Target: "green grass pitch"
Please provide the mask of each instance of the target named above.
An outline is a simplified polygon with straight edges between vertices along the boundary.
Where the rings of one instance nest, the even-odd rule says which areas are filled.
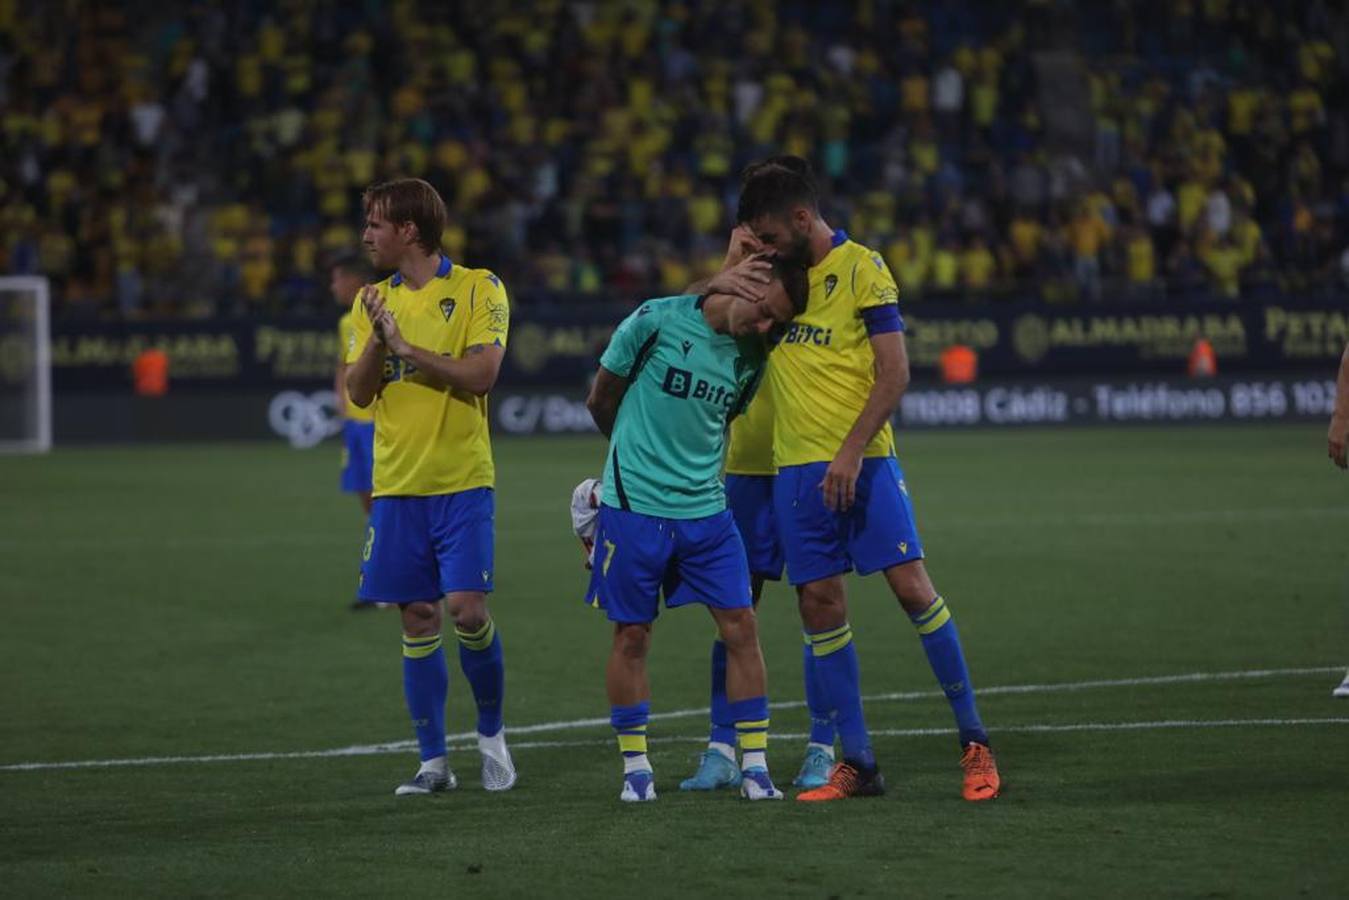
[[[749,804],[730,794],[687,796],[676,790],[701,748],[706,716],[693,711],[651,723],[659,802],[634,808],[618,803],[620,765],[608,726],[576,723],[608,716],[601,678],[610,629],[580,602],[585,576],[564,509],[572,484],[600,467],[599,439],[498,440],[497,617],[508,657],[507,727],[548,726],[515,735],[519,788],[502,796],[480,790],[475,749],[451,751],[461,789],[431,798],[393,798],[391,789],[415,768],[414,750],[323,756],[322,751],[407,741],[396,615],[349,612],[363,528],[354,499],[337,493],[336,448],[299,453],[273,444],[60,450],[45,458],[0,458],[0,891],[7,894],[625,896],[1323,896],[1349,893],[1349,703],[1329,696],[1349,660],[1348,481],[1328,464],[1319,427],[925,433],[901,437],[901,454],[935,579],[957,618],[1006,783],[1002,799],[977,806],[959,800],[958,745],[915,634],[877,578],[849,582],[866,695],[868,716],[891,791],[885,798],[828,805]],[[690,608],[661,615],[650,662],[657,714],[706,706],[711,618]],[[790,590],[779,584],[767,590],[760,617],[773,701],[800,701],[799,626]],[[774,710],[770,763],[781,785],[795,774],[808,717],[796,706]],[[472,702],[451,653],[450,731],[472,729]],[[143,759],[148,765],[16,769],[17,764]],[[1267,672],[1181,680],[1172,675]]]

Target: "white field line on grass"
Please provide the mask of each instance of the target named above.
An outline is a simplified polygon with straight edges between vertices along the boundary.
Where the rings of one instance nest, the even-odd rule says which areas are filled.
[[[391,744],[360,745],[330,750],[135,758],[54,763],[24,763],[0,766],[0,771],[34,771],[227,762],[287,760],[365,756],[407,752],[411,749],[404,741]],[[1173,729],[1203,729],[1249,727],[1293,727],[1349,725],[1349,717],[1280,719],[1164,720],[1134,722],[999,725],[995,733],[1042,733],[1131,731]],[[544,741],[510,742],[512,752],[523,750],[596,747],[609,747],[614,741],[609,737],[567,741]],[[871,729],[871,737],[915,737],[953,735],[958,732],[956,728],[913,728],[909,729]],[[647,743],[704,743],[708,735],[703,735],[651,736]],[[807,740],[811,735],[804,733],[770,733],[772,741]],[[465,751],[476,748],[476,744],[460,743],[450,745],[450,750]]]
[[[96,768],[347,757],[407,752],[417,746],[414,740],[397,741],[311,751],[266,751],[250,753],[147,757],[59,762],[26,762],[0,765],[0,772],[36,771]],[[994,686],[978,689],[980,695],[1048,693],[1106,688],[1213,682],[1280,677],[1294,677],[1340,673],[1342,666],[1244,670],[1042,684]],[[1014,733],[1141,730],[1172,728],[1256,727],[1290,727],[1349,724],[1349,717],[1322,718],[1190,720],[1165,720],[1141,722],[998,725],[993,731]],[[597,717],[508,727],[512,749],[595,746],[612,744],[612,738],[571,741],[517,742],[513,739],[521,735],[607,726],[609,719]],[[864,696],[864,702],[906,701],[942,697],[941,691],[914,691]],[[906,737],[952,734],[953,728],[919,728],[915,729],[872,729],[873,736]],[[708,715],[707,707],[651,714],[651,720],[667,720]],[[463,742],[476,740],[476,732],[447,735],[456,749],[474,745]],[[705,741],[706,735],[651,738],[652,742]],[[800,708],[806,705],[800,701],[784,701],[771,704],[774,709]],[[800,740],[808,735],[773,733],[776,740]]]
[[[1258,521],[1312,517],[1349,518],[1349,507],[1305,507],[1247,508],[1131,513],[1073,513],[1060,515],[1022,516],[994,515],[971,517],[923,517],[923,529],[971,528],[1115,526],[1124,527]],[[169,536],[118,534],[97,537],[65,539],[57,543],[62,550],[119,550],[142,547],[171,550],[294,546],[307,547],[336,546],[360,546],[348,535],[325,532],[305,534],[292,531],[278,534],[252,533],[246,534]],[[51,538],[42,536],[13,536],[0,539],[0,552],[15,552],[33,548],[47,549],[54,545]],[[562,528],[524,527],[511,528],[510,534],[563,535]]]
[[[995,734],[1014,733],[1100,732],[1172,729],[1201,729],[1247,727],[1292,727],[1349,725],[1349,716],[1337,717],[1278,719],[1264,718],[1209,720],[1164,720],[1133,722],[1000,725],[993,730]],[[511,750],[569,748],[600,746],[608,747],[614,744],[613,737],[608,738],[567,741],[539,741],[511,743]],[[941,728],[869,729],[871,737],[917,737],[954,735],[959,732],[955,727]],[[706,733],[697,735],[659,736],[648,737],[648,744],[673,743],[706,743]],[[769,738],[774,741],[803,741],[811,738],[808,732],[796,733],[770,733]],[[476,743],[451,746],[452,750],[476,749]]]

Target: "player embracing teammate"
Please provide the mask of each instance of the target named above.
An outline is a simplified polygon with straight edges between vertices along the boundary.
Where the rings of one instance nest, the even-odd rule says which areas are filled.
[[[858,657],[848,619],[843,575],[881,573],[917,631],[935,675],[955,715],[962,749],[963,797],[974,802],[997,797],[1001,782],[977,704],[952,612],[929,578],[890,422],[910,377],[896,284],[880,255],[831,228],[820,215],[817,189],[806,161],[786,155],[754,165],[746,172],[736,219],[782,259],[809,267],[809,301],[805,312],[794,319],[772,353],[766,380],[774,405],[773,460],[777,470],[771,504],[789,580],[797,590],[800,615],[814,664],[806,666],[807,696],[828,711],[842,745],[843,759],[833,767],[825,784],[797,795],[800,801],[825,801],[880,794],[885,790],[863,715]],[[825,728],[812,741],[822,744]]]

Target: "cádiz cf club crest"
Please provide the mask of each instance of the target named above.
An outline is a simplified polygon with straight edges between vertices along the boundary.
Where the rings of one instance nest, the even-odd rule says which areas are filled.
[[[824,285],[827,299],[831,295],[833,290],[836,288],[838,282],[838,278],[836,274],[831,274],[825,277]]]
[[[439,301],[439,307],[446,321],[449,321],[456,307],[456,301],[450,298],[446,298]]]

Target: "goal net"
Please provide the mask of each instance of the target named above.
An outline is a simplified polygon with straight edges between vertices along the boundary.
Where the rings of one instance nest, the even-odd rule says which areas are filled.
[[[51,351],[49,316],[49,284],[45,277],[14,276],[0,278],[0,453],[39,453],[51,449],[52,437]]]

